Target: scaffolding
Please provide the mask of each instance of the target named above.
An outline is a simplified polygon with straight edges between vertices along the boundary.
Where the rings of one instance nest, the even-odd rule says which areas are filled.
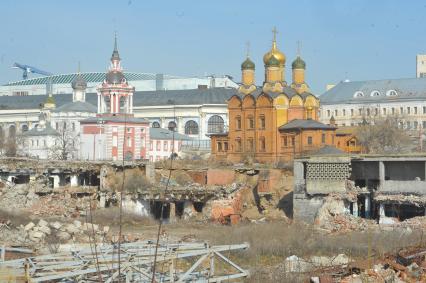
[[[229,259],[229,253],[238,250],[245,250],[250,246],[246,243],[233,245],[226,245],[210,246],[206,243],[159,243],[158,250],[155,278],[152,273],[154,260],[155,243],[151,241],[127,243],[121,244],[120,263],[118,253],[118,245],[100,245],[95,248],[78,249],[67,252],[63,252],[0,262],[0,269],[12,270],[16,276],[23,277],[29,282],[105,282],[109,283],[116,282],[152,282],[152,278],[157,282],[220,282],[248,277],[250,273]]]

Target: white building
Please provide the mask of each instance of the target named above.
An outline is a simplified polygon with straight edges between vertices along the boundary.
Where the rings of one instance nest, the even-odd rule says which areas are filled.
[[[167,129],[159,128],[150,128],[150,147],[149,151],[150,153],[149,161],[157,161],[170,158],[172,155],[179,157],[181,153],[182,149],[182,145],[184,141],[188,141],[192,139],[187,136],[171,131]]]
[[[23,133],[22,137],[23,141],[19,141],[18,149],[21,154],[30,157],[42,159],[53,158],[56,153],[59,134],[55,129],[54,130],[48,122],[44,113],[41,112],[39,122],[36,127]]]
[[[347,82],[342,82],[327,91],[319,97],[321,102],[320,111],[320,121],[329,125],[331,117],[333,117],[337,126],[351,126],[361,124],[363,119],[367,119],[392,115],[400,117],[403,128],[411,130],[426,129],[426,78],[412,78],[410,79],[397,79]]]

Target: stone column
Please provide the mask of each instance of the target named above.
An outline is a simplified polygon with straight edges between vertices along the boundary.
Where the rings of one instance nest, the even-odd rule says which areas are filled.
[[[60,186],[60,177],[57,175],[51,175],[51,176],[53,179],[53,188],[56,188]]]
[[[365,195],[365,216],[368,220],[370,217],[371,213],[370,209],[371,211],[371,202],[370,195]]]
[[[186,200],[184,203],[183,217],[184,219],[188,219],[192,217],[194,213],[194,210],[192,202]]]
[[[176,222],[176,204],[174,202],[170,202],[169,206],[170,210],[169,218],[169,222],[172,223]]]
[[[385,217],[385,208],[383,203],[380,203],[379,212],[380,219],[381,217]]]
[[[99,204],[100,208],[105,208],[106,204],[106,194],[103,192],[100,193],[100,197]]]
[[[356,200],[354,203],[353,201],[353,210],[352,208],[353,212],[352,211],[353,216],[359,217],[357,216],[359,216],[358,211],[358,205]]]
[[[380,179],[379,190],[380,188],[383,184],[383,183],[385,180],[385,167],[383,161],[379,161],[379,181]]]
[[[78,175],[74,174],[75,175],[71,175],[70,179],[70,183],[71,187],[75,187],[79,186],[78,177]]]

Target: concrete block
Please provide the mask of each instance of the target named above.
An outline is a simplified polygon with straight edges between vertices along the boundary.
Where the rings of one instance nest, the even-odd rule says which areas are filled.
[[[55,229],[59,230],[62,226],[62,225],[61,223],[56,221],[57,222],[50,223],[50,226]]]
[[[35,228],[35,224],[32,222],[28,223],[26,226],[25,224],[24,230],[27,231],[31,230],[34,226]]]
[[[38,230],[43,233],[49,235],[51,234],[51,229],[47,226],[40,226]]]
[[[42,219],[40,219],[38,223],[38,226],[42,227],[40,226],[47,227],[48,226],[48,222]]]

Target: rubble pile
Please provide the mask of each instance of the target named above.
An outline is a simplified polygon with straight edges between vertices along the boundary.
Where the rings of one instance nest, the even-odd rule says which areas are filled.
[[[26,238],[28,238],[31,242],[38,243],[46,242],[50,241],[62,243],[69,241],[82,243],[96,240],[96,242],[102,241],[109,231],[109,226],[100,227],[99,225],[90,223],[83,223],[77,220],[76,220],[71,223],[63,223],[56,221],[52,222],[48,222],[42,219],[36,224],[30,222],[24,226],[20,226],[19,228],[24,230]]]
[[[63,194],[51,194],[41,197],[39,197],[38,201],[33,202],[26,210],[32,214],[38,216],[52,216],[75,217],[84,216],[89,207],[90,199],[92,197],[85,197],[79,198],[71,197],[71,195],[64,192]],[[92,202],[92,207],[96,203]]]
[[[35,194],[34,188],[25,184],[18,184],[11,186],[5,186],[0,189],[0,207],[6,208],[10,210],[17,209],[21,209],[27,207],[31,205],[38,200],[38,195]]]
[[[351,231],[364,231],[375,224],[374,220],[369,220],[351,215],[348,213],[344,200],[335,196],[330,196],[325,199],[325,201],[323,205],[318,212],[317,217],[315,223],[318,227],[331,233],[339,232],[343,233]]]

